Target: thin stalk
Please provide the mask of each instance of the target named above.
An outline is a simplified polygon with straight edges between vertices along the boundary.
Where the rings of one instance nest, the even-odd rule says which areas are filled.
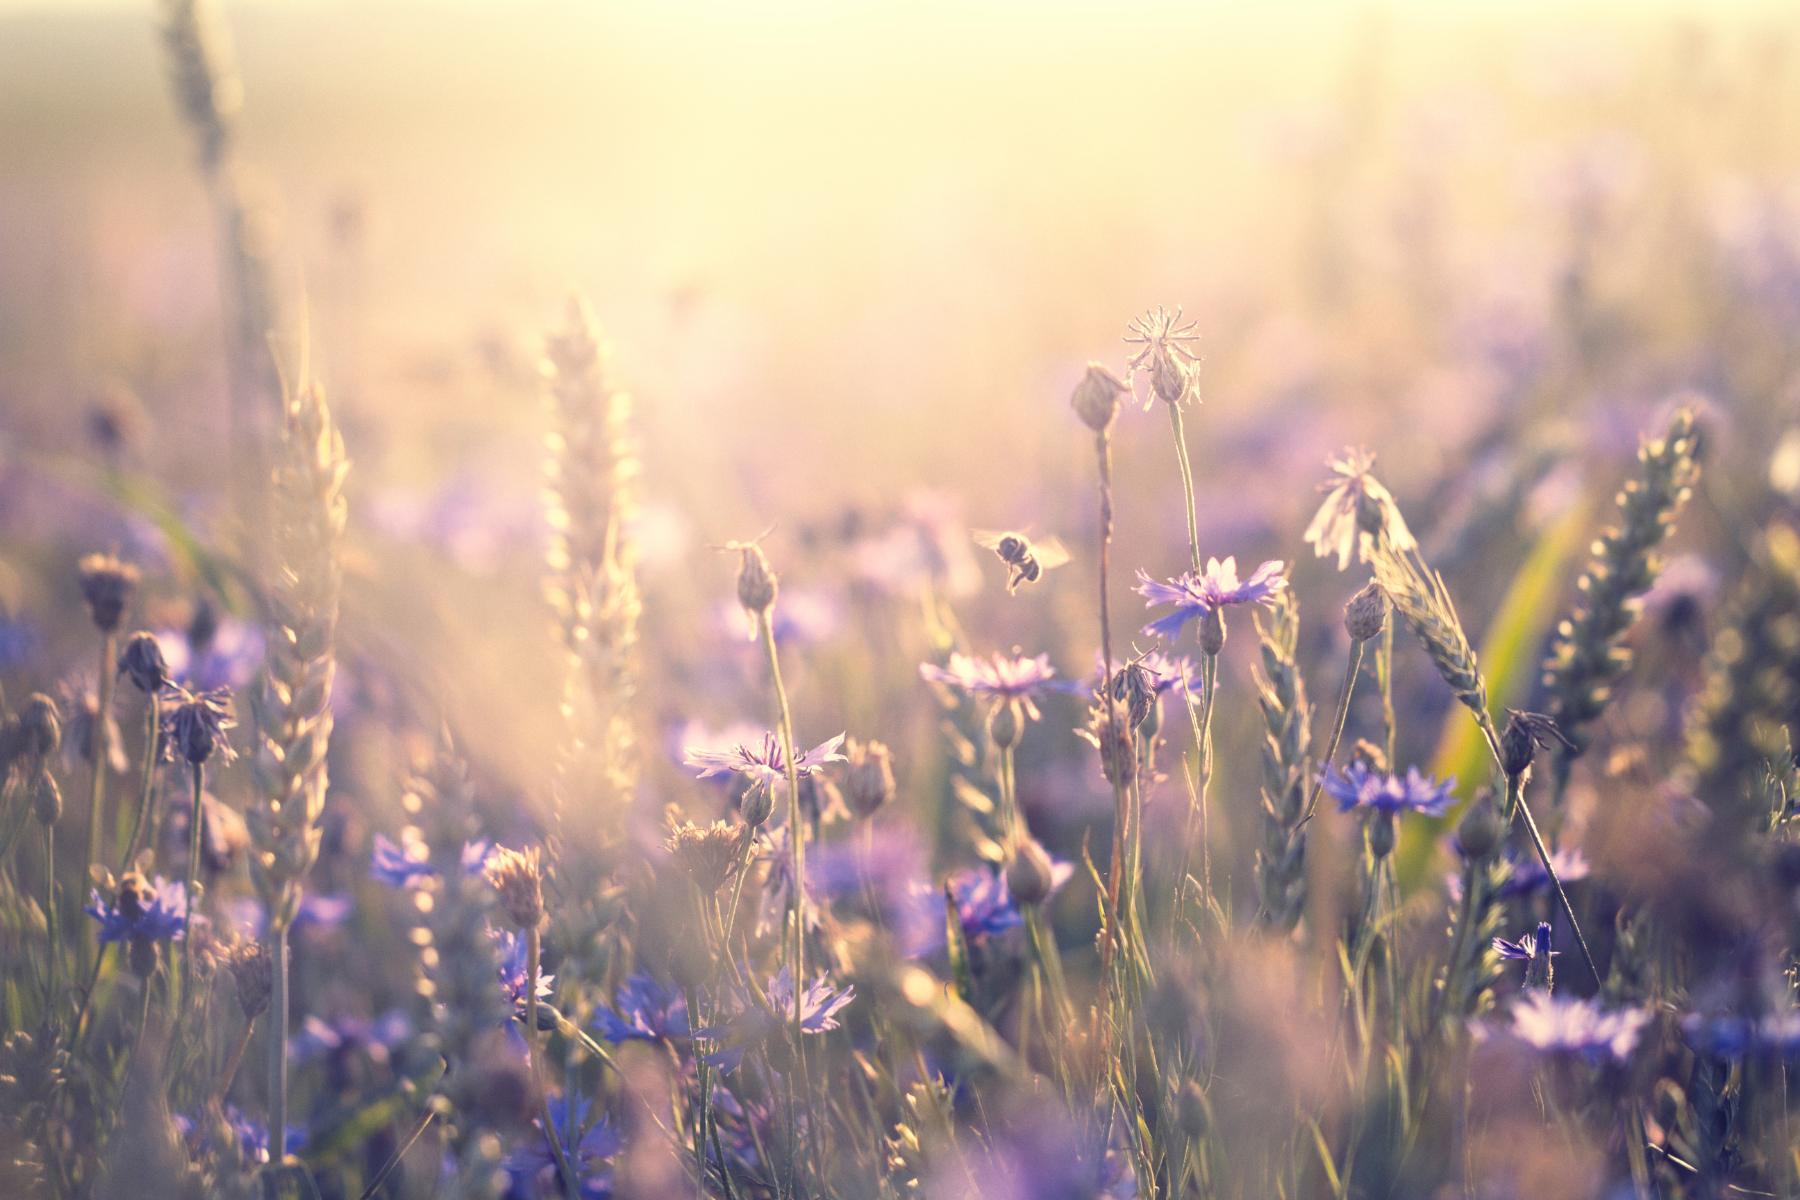
[[[579,1181],[570,1169],[562,1143],[562,1138],[557,1131],[549,1109],[542,1064],[541,1037],[537,1022],[540,942],[540,929],[535,925],[525,931],[527,943],[526,1032],[532,1087],[536,1097],[546,1137],[550,1143],[568,1200],[578,1200]]]
[[[1176,916],[1185,911],[1194,837],[1194,817],[1199,816],[1203,866],[1202,879],[1202,903],[1205,911],[1211,912],[1209,814],[1207,810],[1205,784],[1210,773],[1210,728],[1217,669],[1216,656],[1202,655],[1202,698],[1203,716],[1197,712],[1184,672],[1182,676],[1183,697],[1196,747],[1196,778],[1193,784],[1190,808],[1185,822]]]
[[[271,932],[272,985],[270,1014],[268,1026],[268,1075],[269,1143],[272,1161],[279,1163],[285,1158],[285,1133],[287,1122],[287,1077],[288,1063],[286,1036],[289,1006],[288,927],[283,923],[274,926]]]
[[[1363,642],[1355,641],[1353,645],[1344,680],[1338,699],[1332,734],[1324,760],[1320,765],[1318,775],[1313,784],[1302,822],[1311,817],[1322,788],[1324,774],[1333,765],[1347,721],[1348,706],[1363,657]]]
[[[1201,572],[1201,564],[1198,543],[1197,518],[1195,495],[1191,466],[1185,444],[1185,437],[1180,405],[1169,403],[1168,408],[1183,489],[1192,569],[1196,576]]]
[[[435,1116],[435,1110],[427,1106],[420,1115],[406,1138],[395,1151],[360,1196],[358,1200],[371,1200],[386,1179],[424,1132]]]
[[[60,926],[56,898],[54,823],[45,823],[44,827],[45,857],[45,909],[48,943],[47,979],[45,997],[45,1010],[52,1018],[59,1006],[58,967],[60,956]]]
[[[235,1041],[222,1071],[215,1082],[212,1098],[215,1103],[223,1102],[235,1077],[254,1030],[254,1016],[246,1019],[243,1029]]]
[[[108,631],[103,634],[98,685],[98,710],[89,748],[93,757],[88,816],[86,856],[81,877],[86,879],[92,865],[101,861],[101,824],[105,779],[111,746],[108,722],[113,698],[114,673],[116,669],[116,633]],[[98,959],[98,928],[90,925],[83,934],[83,963],[92,962]]]
[[[693,1151],[695,1156],[697,1200],[706,1200],[706,1188],[707,1170],[705,1153],[711,1121],[709,1098],[710,1089],[707,1074],[707,1064],[696,1046],[695,1061],[699,1094],[697,1119],[693,1132]],[[690,987],[685,989],[688,1012],[697,1018],[700,1010],[695,989]]]
[[[141,791],[132,831],[121,865],[121,870],[130,870],[148,826],[148,819],[153,800],[160,739],[160,700],[155,694],[149,696],[146,723],[145,753]]]
[[[1102,700],[1105,707],[1108,737],[1117,722],[1108,587],[1111,542],[1113,528],[1112,465],[1109,428],[1096,431],[1095,444],[1098,473],[1099,509],[1099,607],[1102,649]],[[1123,841],[1128,815],[1124,781],[1115,777],[1112,781],[1115,817],[1115,831],[1108,884],[1110,911],[1115,917],[1108,922],[1103,952],[1104,963],[1109,967],[1121,939],[1116,917],[1119,910],[1119,893],[1123,872]]]
[[[190,815],[189,848],[185,881],[185,895],[189,917],[197,912],[199,901],[196,895],[201,848],[201,832],[203,816],[202,764],[195,762],[192,766],[192,810]],[[183,1008],[191,1007],[192,989],[192,938],[184,938],[183,946],[180,1002]],[[278,1147],[283,1144],[278,1140],[271,1140],[270,1147]],[[285,1006],[278,1012],[285,1019]],[[285,1047],[283,1047],[283,1061],[285,1064]]]
[[[1393,633],[1394,621],[1391,617],[1384,624],[1381,643],[1376,657],[1376,675],[1382,703],[1384,752],[1389,770],[1393,770],[1395,765],[1397,723],[1392,698]]]
[[[134,1042],[121,1084],[120,1093],[122,1097],[128,1094],[132,1075],[142,1051],[150,1013],[152,984],[154,976],[142,980],[143,994],[137,1038]]]

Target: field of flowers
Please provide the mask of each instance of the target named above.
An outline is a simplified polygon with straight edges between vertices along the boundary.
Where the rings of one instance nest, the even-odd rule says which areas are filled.
[[[162,0],[151,15],[0,14],[0,1197],[458,1198],[1723,1197],[1800,1195],[1787,1065],[1800,1051],[1800,127],[1792,18],[1633,19],[1541,31],[1414,13],[1296,40],[1291,22],[1144,10],[1142,28],[1076,9],[843,16],[556,9],[229,10]]]

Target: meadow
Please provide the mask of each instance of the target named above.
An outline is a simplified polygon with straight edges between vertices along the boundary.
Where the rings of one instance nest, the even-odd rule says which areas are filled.
[[[232,6],[168,0],[146,8],[0,10],[0,1197],[653,1198],[1710,1197],[1800,1194],[1787,1062],[1800,1056],[1800,354],[1800,89],[1793,18],[1748,7],[1695,19],[1665,10],[1094,9],[520,5]]]

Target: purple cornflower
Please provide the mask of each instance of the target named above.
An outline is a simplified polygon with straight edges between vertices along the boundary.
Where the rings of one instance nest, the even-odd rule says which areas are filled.
[[[1126,664],[1114,663],[1112,674],[1115,682],[1123,676],[1129,665],[1141,668],[1154,696],[1158,699],[1171,692],[1181,693],[1185,681],[1187,691],[1198,698],[1204,685],[1201,666],[1186,656],[1174,657],[1155,649]],[[1046,685],[1049,689],[1086,697],[1097,696],[1106,679],[1102,656],[1096,652],[1094,672],[1077,680],[1056,681]]]
[[[1416,543],[1388,490],[1371,473],[1376,456],[1362,448],[1350,447],[1343,458],[1326,460],[1334,475],[1318,488],[1328,494],[1304,534],[1304,541],[1313,546],[1318,557],[1337,556],[1340,571],[1346,568],[1352,552],[1359,552],[1360,561],[1368,562],[1377,538],[1396,553],[1416,548]]]
[[[638,971],[620,985],[614,1008],[595,1008],[592,1021],[606,1041],[616,1043],[631,1040],[658,1042],[690,1038],[690,1030],[685,996],[663,986],[646,972]]]
[[[1516,943],[1496,936],[1493,940],[1492,946],[1502,959],[1530,961],[1537,956],[1539,948],[1549,944],[1551,936],[1551,929],[1548,923],[1540,922],[1535,933],[1524,933]],[[1559,951],[1549,950],[1551,956],[1561,955]]]
[[[304,1063],[323,1056],[348,1055],[360,1049],[377,1063],[386,1062],[392,1049],[404,1042],[412,1033],[411,1023],[402,1010],[394,1009],[373,1021],[353,1016],[340,1016],[328,1022],[310,1014],[303,1019],[301,1032],[288,1040],[288,1055],[291,1062]]]
[[[955,872],[946,882],[956,906],[963,935],[967,940],[974,941],[1002,933],[1023,923],[1023,918],[1009,890],[1004,874],[981,866]],[[906,956],[916,958],[929,954],[945,943],[945,889],[926,883],[914,884],[914,893],[930,913],[930,921],[921,924],[917,936],[904,946]],[[1053,863],[1053,890],[1072,875],[1072,866]]]
[[[222,1105],[221,1116],[226,1127],[231,1133],[244,1160],[254,1162],[269,1162],[268,1131],[265,1123],[251,1118],[229,1102]],[[175,1114],[173,1120],[190,1156],[199,1157],[215,1154],[220,1149],[212,1142],[212,1130],[206,1122],[184,1114]],[[304,1145],[308,1139],[307,1130],[290,1125],[285,1128],[284,1151],[290,1155]]]
[[[1514,1004],[1512,1034],[1536,1048],[1545,1051],[1577,1054],[1593,1063],[1609,1057],[1621,1061],[1627,1059],[1638,1042],[1641,1030],[1653,1019],[1651,1013],[1642,1008],[1626,1008],[1608,1012],[1601,1010],[1595,1000],[1554,998],[1546,991],[1531,991]]]
[[[787,770],[779,740],[774,733],[765,733],[760,748],[743,742],[725,750],[692,749],[685,755],[685,765],[700,768],[698,777],[705,778],[733,771],[748,776],[756,785],[769,786],[786,780]],[[816,774],[827,763],[846,761],[837,751],[846,736],[842,733],[800,755],[795,764],[796,776]]]
[[[1188,621],[1210,617],[1226,606],[1255,602],[1266,603],[1286,589],[1285,564],[1279,560],[1264,561],[1247,580],[1239,581],[1234,555],[1222,561],[1212,557],[1201,574],[1186,572],[1174,580],[1158,582],[1139,569],[1139,584],[1134,590],[1146,598],[1146,608],[1170,603],[1177,606],[1174,612],[1145,626],[1143,633],[1175,641]]]
[[[1405,778],[1371,770],[1365,763],[1356,760],[1346,769],[1330,768],[1320,776],[1323,791],[1337,801],[1340,813],[1358,809],[1394,815],[1409,809],[1433,818],[1445,815],[1454,800],[1455,777],[1439,781],[1423,775],[1416,766],[1409,767]]]
[[[946,667],[923,662],[919,668],[920,676],[928,681],[954,686],[973,695],[987,695],[1021,703],[1034,721],[1040,715],[1031,699],[1034,694],[1048,686],[1055,672],[1045,653],[1032,658],[1022,657],[1008,658],[996,652],[990,661],[953,652]]]
[[[220,687],[195,693],[172,684],[179,700],[165,709],[162,716],[165,754],[171,761],[178,755],[189,764],[198,765],[207,761],[216,750],[224,762],[231,762],[237,756],[225,736],[225,730],[237,726],[232,711],[230,688]]]
[[[495,940],[499,979],[504,993],[517,1012],[522,1014],[525,1007],[530,964],[528,957],[529,943],[522,933],[489,929],[489,936]],[[539,973],[537,995],[540,1001],[547,999],[552,993],[555,975]]]
[[[104,901],[97,890],[90,890],[90,904],[83,910],[100,922],[99,942],[126,942],[136,938],[182,940],[187,926],[187,899],[185,882],[167,880],[159,875],[150,881],[149,893],[122,887],[119,898],[112,902]]]
[[[604,1117],[582,1133],[590,1103],[584,1098],[572,1104],[566,1095],[546,1101],[555,1136],[578,1179],[580,1196],[585,1200],[604,1200],[612,1195],[612,1177],[606,1163],[624,1149],[624,1136]],[[556,1161],[556,1156],[540,1118],[533,1121],[536,1136],[527,1138],[505,1161],[508,1184],[504,1200],[547,1200],[567,1195]]]
[[[785,964],[765,989],[768,1008],[753,1000],[746,1000],[739,1012],[722,1027],[701,1032],[725,1043],[720,1049],[704,1057],[704,1061],[728,1074],[737,1069],[747,1051],[771,1033],[794,1022],[796,997],[789,968]],[[803,1033],[823,1033],[840,1027],[834,1015],[854,1000],[854,986],[839,991],[831,986],[821,972],[799,997],[799,1025]]]

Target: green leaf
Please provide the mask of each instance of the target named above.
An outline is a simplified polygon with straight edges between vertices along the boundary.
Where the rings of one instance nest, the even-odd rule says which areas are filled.
[[[1522,703],[1540,669],[1542,641],[1555,618],[1555,604],[1567,564],[1584,548],[1593,508],[1591,498],[1575,505],[1541,535],[1514,577],[1478,651],[1478,660],[1487,686],[1491,713]],[[1457,795],[1466,801],[1492,771],[1491,755],[1474,717],[1463,705],[1454,705],[1447,716],[1430,769],[1434,775],[1457,777]],[[1398,882],[1408,895],[1423,885],[1430,874],[1440,835],[1458,819],[1455,812],[1442,818],[1409,817],[1402,822],[1394,861]]]

